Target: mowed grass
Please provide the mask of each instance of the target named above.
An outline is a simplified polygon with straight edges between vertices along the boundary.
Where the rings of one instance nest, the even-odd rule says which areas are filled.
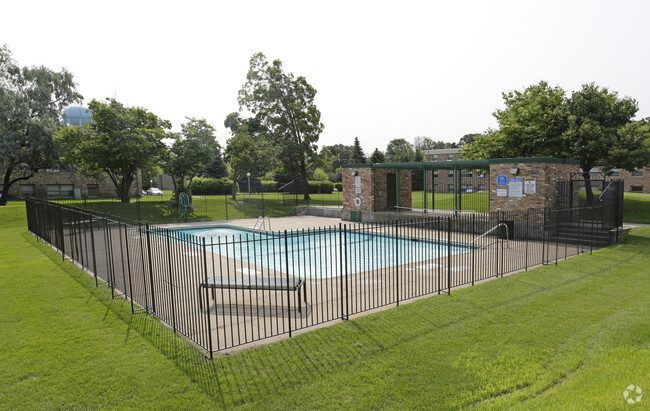
[[[638,193],[625,193],[624,198],[624,221],[631,223],[650,224],[650,194]]]
[[[94,289],[94,281],[25,233],[24,222],[11,213],[25,212],[17,205],[0,208],[0,268],[0,315],[3,323],[0,357],[0,403],[7,408],[199,408],[297,409],[380,408],[405,409],[427,408],[604,409],[630,409],[622,394],[630,383],[650,391],[650,228],[636,228],[615,246],[544,267],[420,301],[306,333],[269,345],[202,361],[202,355],[146,314],[131,315],[129,306],[119,299],[112,300],[104,287]],[[635,407],[644,408],[648,395]]]

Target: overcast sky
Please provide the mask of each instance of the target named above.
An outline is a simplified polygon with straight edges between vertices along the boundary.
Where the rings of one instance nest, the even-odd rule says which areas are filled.
[[[384,150],[390,139],[427,136],[436,140],[457,141],[465,134],[497,126],[492,113],[503,105],[501,93],[545,80],[570,92],[591,81],[639,101],[638,118],[650,116],[650,23],[650,1],[388,1],[182,1],[19,1],[3,1],[0,28],[0,42],[8,45],[20,65],[44,65],[57,70],[64,67],[73,73],[86,104],[92,99],[112,97],[130,106],[141,106],[166,119],[178,129],[186,116],[205,118],[217,128],[217,140],[224,146],[229,135],[222,123],[228,113],[238,110],[237,93],[245,81],[250,57],[261,50],[270,60],[281,59],[286,71],[303,76],[318,92],[316,100],[325,127],[318,145],[351,144],[356,135],[368,155],[376,147]]]

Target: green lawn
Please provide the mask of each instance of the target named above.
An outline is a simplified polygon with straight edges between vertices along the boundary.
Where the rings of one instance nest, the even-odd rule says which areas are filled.
[[[650,194],[636,193],[625,193],[624,202],[624,222],[635,223],[650,224]]]
[[[292,339],[203,362],[203,356],[148,315],[130,315],[130,307],[118,298],[112,301],[106,287],[95,288],[92,279],[25,232],[23,203],[0,207],[0,345],[0,403],[5,408],[203,408],[214,407],[259,409],[346,408],[460,408],[631,409],[624,401],[623,392],[630,384],[641,386],[645,395],[638,409],[646,405],[650,381],[650,227],[635,229],[616,246],[543,267],[454,292],[449,296],[438,296],[302,334]]]

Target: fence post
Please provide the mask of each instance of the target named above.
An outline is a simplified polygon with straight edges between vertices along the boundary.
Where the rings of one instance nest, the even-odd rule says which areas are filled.
[[[347,227],[341,223],[339,223],[339,255],[340,277],[340,288],[341,320],[347,320],[345,313],[345,300],[347,300],[347,281],[345,281],[345,287],[344,285],[345,273],[347,270],[347,250],[344,244],[344,227]]]
[[[132,285],[131,264],[130,265],[131,260],[130,258],[129,243],[127,225],[125,222],[124,225],[125,245],[127,260],[127,266],[129,282],[129,294],[131,302],[132,315],[134,312],[133,293],[132,289]],[[126,292],[126,285],[125,287],[125,294]]]
[[[400,300],[399,295],[399,283],[400,279],[399,274],[399,220],[395,220],[395,272],[396,294],[396,303],[398,307]]]
[[[59,229],[60,235],[59,233],[60,241],[60,248],[62,256],[62,261],[65,261],[65,241],[63,225],[63,220],[61,208],[62,208],[61,204],[58,204],[58,211]]]
[[[151,300],[152,304],[152,311],[156,313],[155,303],[154,284],[153,271],[151,251],[150,236],[150,229],[149,224],[150,223],[146,222],[146,235],[148,254],[148,260],[150,279]]]
[[[472,269],[471,272],[471,283],[473,287],[475,284],[475,247],[472,247],[471,254]],[[476,214],[472,214],[472,236],[473,238],[476,234],[476,230],[475,226]]]
[[[225,209],[226,220],[228,220],[228,194],[224,195],[224,199]]]
[[[140,198],[138,197],[136,197],[136,201],[137,217],[138,222],[142,221],[141,220]]]
[[[286,273],[287,287],[289,287],[289,259],[288,255],[289,251],[288,244],[288,237],[287,230],[284,230],[285,254],[285,265]],[[287,318],[288,316],[289,337],[292,337],[291,314],[291,304],[290,300],[291,300],[289,291],[287,293],[288,313]]]
[[[452,294],[451,293],[451,217],[447,217],[447,265],[448,295]]]
[[[169,281],[170,285],[170,292],[172,315],[172,327],[175,334],[176,332],[176,324],[175,313],[174,296],[173,275],[171,254],[171,250],[169,233],[169,229],[166,229],[167,254],[168,260]]]
[[[592,204],[591,211],[591,218],[590,216],[591,221],[591,225],[590,244],[590,255],[592,255],[593,249],[594,229],[594,207]]]
[[[214,358],[213,357],[213,350],[212,341],[211,324],[209,304],[209,291],[208,287],[204,287],[205,289],[206,305],[207,309],[206,311],[208,326],[207,335],[210,354],[210,359]],[[205,237],[202,237],[203,263],[205,284],[208,285],[208,276],[207,261],[206,250]],[[200,294],[198,298],[201,298]]]
[[[542,212],[543,212],[543,216],[542,235],[542,253],[541,264],[545,266],[545,258],[544,260],[545,254],[546,234],[546,208],[544,208]]]
[[[96,254],[95,249],[94,233],[93,222],[93,218],[92,212],[89,216],[90,229],[91,241],[92,252],[93,262],[93,269],[96,285],[98,287],[97,270]]]

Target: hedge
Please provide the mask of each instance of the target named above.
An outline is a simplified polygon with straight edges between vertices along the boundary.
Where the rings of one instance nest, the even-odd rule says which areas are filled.
[[[211,178],[195,177],[192,181],[189,187],[190,192],[194,195],[223,195],[232,193],[233,181],[225,177],[219,178],[220,179]]]
[[[332,194],[334,187],[334,183],[327,181],[308,181],[309,193],[312,194]]]

